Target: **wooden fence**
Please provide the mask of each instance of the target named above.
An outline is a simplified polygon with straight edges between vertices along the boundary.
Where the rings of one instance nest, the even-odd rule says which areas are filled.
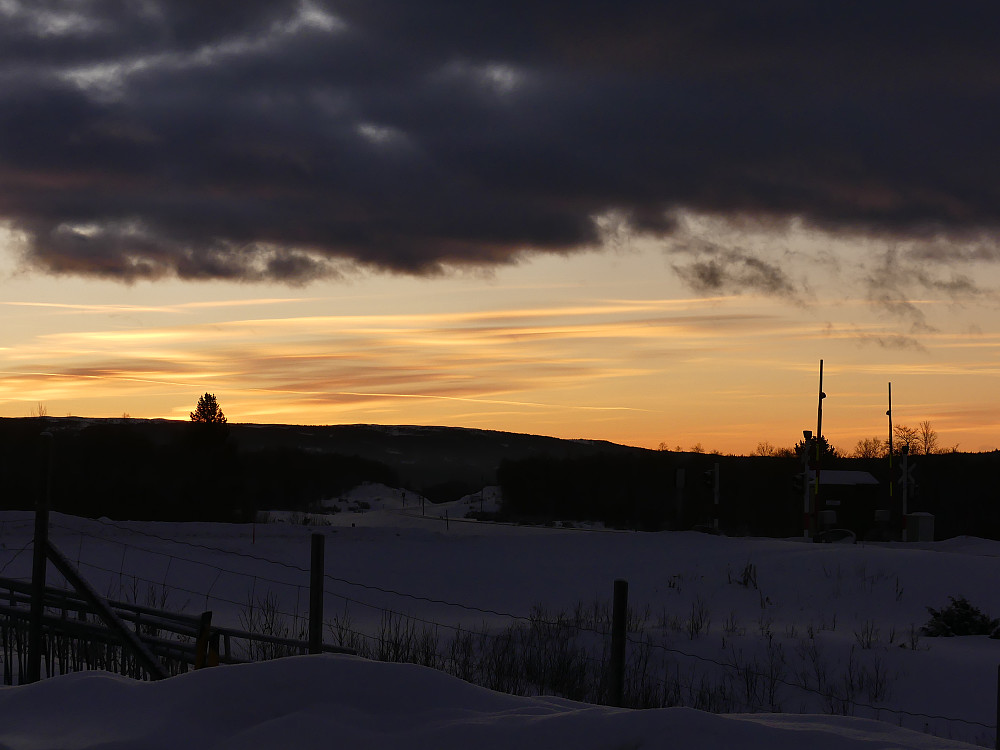
[[[0,644],[5,684],[35,682],[45,676],[87,669],[104,669],[133,677],[157,680],[194,668],[302,653],[355,653],[351,650],[322,643],[324,556],[322,535],[313,534],[310,585],[309,641],[303,641],[211,625],[211,611],[194,616],[109,600],[97,593],[67,557],[49,541],[49,513],[53,466],[53,436],[48,431],[39,436],[42,442],[39,492],[35,504],[31,584],[9,579],[0,579]],[[46,584],[47,567],[53,565],[73,590],[55,589]],[[233,649],[236,643],[243,643],[243,659]]]
[[[43,602],[41,655],[45,676],[92,669],[106,670],[141,679],[170,676],[204,666],[241,663],[260,659],[314,652],[309,641],[212,625],[210,611],[198,615],[173,612],[128,602],[106,600],[107,607],[128,627],[162,667],[163,674],[153,676],[114,628],[109,628],[84,596],[70,590],[46,587]],[[28,682],[28,648],[33,584],[0,577],[0,641],[4,685]],[[321,643],[318,651],[330,653],[355,653],[350,649]]]

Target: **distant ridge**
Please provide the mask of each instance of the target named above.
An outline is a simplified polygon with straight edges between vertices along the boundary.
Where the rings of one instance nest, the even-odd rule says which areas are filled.
[[[320,425],[258,424],[229,422],[229,434],[240,452],[274,449],[296,449],[322,453],[353,455],[382,462],[395,470],[406,485],[419,487],[447,483],[462,483],[478,487],[495,483],[497,469],[502,461],[540,455],[555,457],[583,456],[597,452],[616,453],[647,453],[647,449],[590,439],[568,439],[475,428],[439,426],[362,424]],[[45,430],[56,433],[80,433],[93,426],[122,426],[136,431],[155,444],[169,444],[191,423],[185,420],[114,417],[104,418],[72,416],[58,417],[0,417],[0,422],[38,422],[40,432]]]

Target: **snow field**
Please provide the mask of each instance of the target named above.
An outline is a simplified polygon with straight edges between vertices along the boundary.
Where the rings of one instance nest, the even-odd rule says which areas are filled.
[[[454,627],[497,634],[512,626],[524,628],[533,609],[542,608],[542,620],[584,625],[577,639],[597,662],[605,655],[599,615],[609,607],[614,579],[630,581],[632,676],[648,689],[651,700],[736,712],[778,711],[786,729],[795,714],[847,713],[948,738],[993,746],[999,642],[984,637],[928,638],[918,634],[929,607],[943,607],[951,596],[963,596],[986,612],[1000,613],[994,583],[1000,570],[1000,543],[973,538],[920,545],[818,545],[795,540],[737,539],[686,532],[653,534],[532,528],[456,521],[478,498],[451,503],[446,527],[440,505],[420,516],[416,498],[381,498],[379,489],[367,488],[369,509],[328,515],[330,525],[275,523],[246,526],[117,522],[52,515],[52,539],[99,590],[117,598],[151,598],[190,613],[212,608],[214,623],[239,627],[249,605],[269,598],[292,632],[303,628],[307,616],[310,533],[325,535],[326,578],[325,620],[349,619],[350,629],[369,638],[378,633],[388,610],[418,619],[417,629],[434,622],[442,651]],[[31,514],[0,513],[0,566],[7,577],[30,577]]]

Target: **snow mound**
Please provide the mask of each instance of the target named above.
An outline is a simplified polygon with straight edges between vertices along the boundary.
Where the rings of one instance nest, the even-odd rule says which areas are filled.
[[[363,748],[367,750],[447,750],[474,747],[478,750],[548,750],[559,747],[595,750],[670,748],[708,750],[769,750],[808,747],[812,750],[927,750],[974,747],[869,720],[843,717],[769,714],[717,715],[681,708],[638,711],[588,705],[551,697],[522,698],[493,692],[421,666],[372,662],[353,657],[324,655],[289,658],[270,662],[202,670],[155,683],[133,681],[105,673],[83,672],[49,679],[33,685],[0,689],[0,746],[27,750],[141,748],[228,750]]]
[[[417,493],[405,489],[389,487],[383,484],[364,482],[338,497],[329,499],[323,502],[323,507],[340,511],[352,511],[359,512],[363,511],[398,510],[408,506],[411,507],[419,505],[421,498]]]
[[[502,492],[500,487],[496,486],[487,486],[475,493],[463,497],[453,504],[458,508],[473,512],[477,511],[489,513],[495,513],[500,510],[502,503]]]

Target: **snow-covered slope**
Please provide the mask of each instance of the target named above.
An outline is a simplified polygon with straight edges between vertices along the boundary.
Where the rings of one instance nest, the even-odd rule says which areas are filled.
[[[78,673],[23,687],[0,689],[0,746],[25,750],[106,750],[126,748],[149,750],[302,750],[340,748],[351,750],[554,750],[653,750],[780,750],[788,747],[815,750],[933,750],[968,746],[873,721],[841,717],[758,714],[719,716],[683,708],[637,711],[591,706],[549,697],[525,698],[494,693],[420,666],[370,662],[353,657],[307,656],[249,665],[203,670],[156,683],[143,683],[99,673]]]
[[[649,656],[647,681],[669,699],[691,705],[701,687],[724,697],[732,709],[783,712],[726,719],[684,711],[626,712],[573,708],[544,723],[559,726],[585,716],[607,724],[654,722],[642,742],[681,731],[706,733],[695,748],[733,731],[767,747],[802,747],[803,727],[819,727],[831,742],[849,742],[849,733],[894,732],[894,726],[993,747],[1000,641],[985,637],[929,638],[919,633],[931,607],[944,607],[951,596],[964,597],[987,613],[1000,616],[1000,542],[965,537],[932,544],[822,545],[791,539],[728,538],[691,532],[654,534],[495,525],[455,519],[480,503],[474,494],[447,507],[426,505],[389,488],[369,486],[344,501],[370,507],[323,517],[334,525],[264,524],[139,523],[52,516],[52,540],[101,593],[189,612],[213,611],[213,624],[239,627],[249,605],[268,596],[294,633],[307,623],[310,535],[320,533],[326,540],[325,618],[345,622],[364,638],[376,637],[388,614],[434,630],[445,653],[454,628],[492,632],[526,624],[534,608],[542,608],[547,619],[567,618],[608,605],[615,579],[627,579],[634,618],[630,647]],[[345,687],[309,659],[283,666],[225,667],[153,686],[82,674],[3,691],[2,717],[23,712],[35,720],[22,736],[0,721],[0,747],[99,747],[100,729],[80,730],[80,744],[27,745],[33,731],[56,731],[59,706],[82,705],[101,714],[139,700],[143,726],[165,717],[143,742],[102,747],[180,747],[186,742],[159,744],[159,732],[182,731],[168,700],[142,698],[217,680],[186,719],[237,735],[239,725],[256,726],[269,715],[257,701],[273,706],[275,718],[291,712],[292,683],[321,682],[322,716],[335,714],[339,705],[381,716],[385,733],[393,722],[417,730],[393,712],[427,700],[438,710],[419,721],[475,715],[462,701],[487,694],[439,673],[346,660],[353,671]],[[31,513],[0,512],[0,576],[30,578]],[[495,695],[484,724],[490,727],[511,713],[528,733],[536,724],[522,716],[566,703],[547,698],[524,700]],[[364,709],[348,694],[352,684],[369,685],[380,698]],[[604,638],[589,631],[580,640],[599,661]],[[842,711],[881,723],[801,717]],[[394,686],[416,674],[427,681],[404,696]],[[320,670],[324,676],[276,677],[283,670]],[[898,747],[916,747],[932,738],[896,740]],[[746,677],[767,673],[772,683],[747,684]],[[242,712],[227,696],[257,708]],[[610,748],[666,745],[629,745],[625,739]],[[593,726],[580,734],[603,736]],[[100,700],[101,690],[120,697]],[[488,490],[482,504],[496,500]],[[829,698],[850,693],[846,702]]]

